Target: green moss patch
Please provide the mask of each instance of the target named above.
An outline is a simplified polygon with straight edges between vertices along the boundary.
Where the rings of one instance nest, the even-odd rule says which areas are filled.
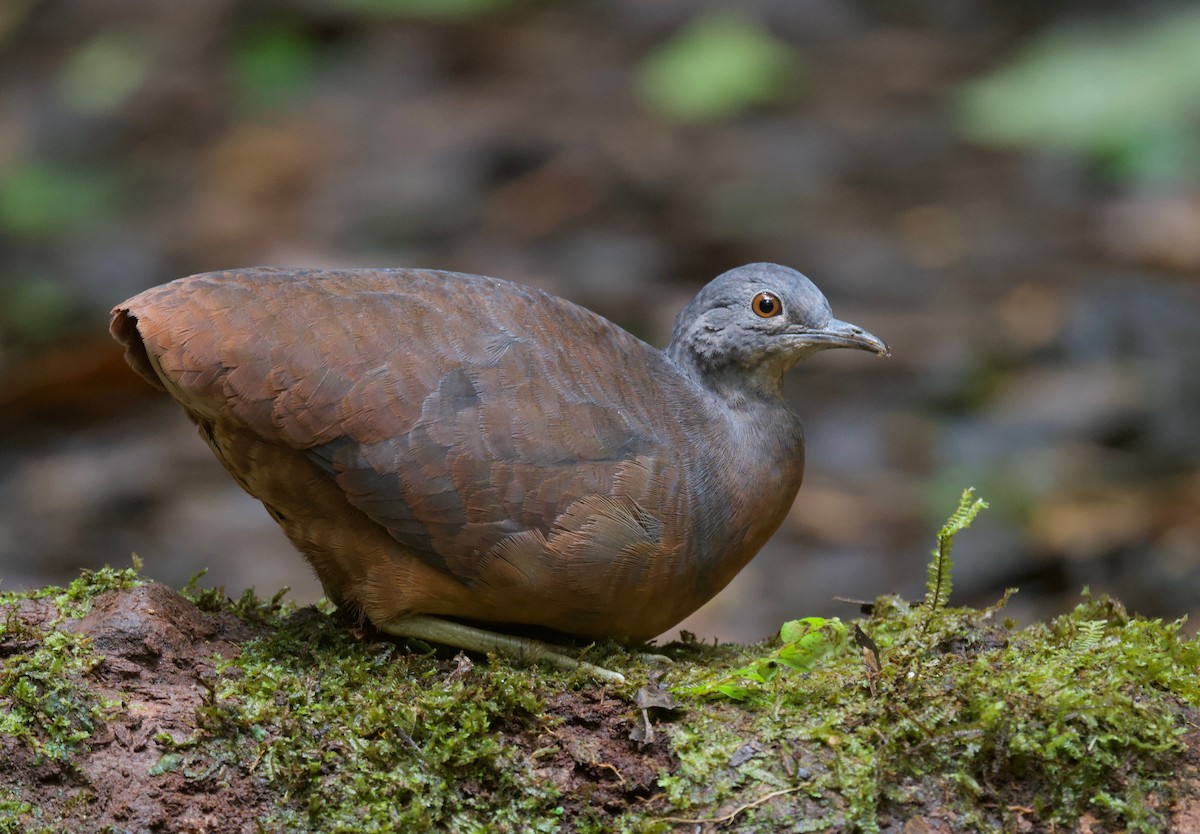
[[[1196,729],[1200,712],[1200,644],[1181,635],[1179,625],[1132,618],[1113,600],[1087,598],[1070,614],[1019,631],[999,619],[1000,610],[945,609],[933,630],[923,632],[927,611],[889,597],[877,602],[873,616],[860,623],[874,649],[856,649],[805,675],[782,673],[741,702],[721,700],[691,707],[687,719],[669,727],[680,768],[661,780],[681,819],[716,818],[771,793],[778,794],[765,808],[748,808],[729,821],[733,830],[766,831],[786,818],[807,820],[802,830],[879,830],[919,817],[952,831],[1073,830],[1084,817],[1096,820],[1095,830],[1168,831],[1172,804],[1191,787],[1176,780],[1178,764],[1192,752],[1183,737]],[[775,641],[721,658],[720,666],[743,665],[777,646]]]
[[[0,593],[0,644],[6,648],[0,654],[0,737],[20,741],[34,753],[37,760],[67,761],[121,703],[78,683],[99,662],[100,656],[92,650],[90,636],[60,627],[68,620],[86,615],[96,594],[132,587],[140,582],[134,570],[116,571],[108,569],[86,573],[66,588],[46,588],[27,594]]]
[[[854,625],[856,651],[845,651],[805,674],[759,674],[762,662],[786,656],[776,641],[722,658],[723,671],[675,687],[683,698],[700,694],[741,700],[696,709],[694,718],[675,727],[672,739],[682,767],[662,780],[672,802],[680,809],[731,805],[745,830],[764,830],[787,819],[805,819],[802,829],[876,831],[920,817],[933,830],[1009,831],[1110,825],[1113,830],[1166,831],[1172,803],[1194,786],[1176,779],[1178,764],[1193,752],[1184,741],[1200,713],[1200,642],[1184,638],[1180,624],[1131,617],[1117,601],[1087,596],[1075,610],[1050,622],[1019,630],[1001,617],[1007,597],[985,610],[945,608],[951,589],[953,540],[986,505],[969,490],[937,537],[924,603],[914,606],[892,596],[877,600],[868,619]],[[765,809],[745,800],[747,794],[774,799]],[[738,685],[726,684],[732,667]]]
[[[360,641],[329,617],[309,609],[284,619],[281,629],[245,646],[240,656],[219,667],[210,702],[202,709],[200,723],[205,739],[182,763],[193,768],[216,751],[245,763],[283,795],[297,799],[274,812],[274,823],[289,830],[395,831],[446,828],[462,831],[553,831],[561,814],[554,788],[537,784],[521,751],[498,731],[501,724],[518,727],[542,713],[543,705],[531,675],[499,665],[485,673],[448,671],[432,656],[407,654],[392,643]]]

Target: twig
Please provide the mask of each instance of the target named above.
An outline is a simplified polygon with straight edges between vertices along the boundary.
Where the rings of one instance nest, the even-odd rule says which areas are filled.
[[[705,818],[686,818],[666,817],[658,818],[662,821],[684,824],[693,824],[697,825],[710,824],[722,824],[732,821],[736,816],[745,811],[758,806],[774,798],[802,790],[805,786],[797,786],[790,788],[771,792],[749,803],[739,806],[732,811],[719,817]]]

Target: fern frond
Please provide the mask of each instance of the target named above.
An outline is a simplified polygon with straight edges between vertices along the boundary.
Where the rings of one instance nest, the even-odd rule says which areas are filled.
[[[1078,633],[1076,644],[1081,651],[1090,652],[1098,648],[1105,637],[1105,633],[1110,623],[1104,620],[1088,620],[1079,624]]]
[[[945,607],[948,603],[952,588],[952,576],[953,566],[951,555],[955,536],[970,525],[979,512],[989,506],[983,499],[974,499],[974,488],[966,488],[962,494],[957,508],[938,532],[936,549],[931,552],[932,558],[928,568],[927,581],[927,590],[924,602],[928,612],[924,630],[927,631],[932,624],[935,612]]]
[[[962,494],[958,507],[939,531],[938,535],[939,547],[945,542],[951,542],[956,534],[969,527],[979,512],[989,506],[983,499],[972,500],[974,493],[974,487],[968,487]]]

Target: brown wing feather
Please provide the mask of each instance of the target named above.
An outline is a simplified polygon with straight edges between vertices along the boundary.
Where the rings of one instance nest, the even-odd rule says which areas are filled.
[[[415,555],[469,584],[506,585],[506,577],[590,565],[614,576],[643,569],[653,551],[678,545],[683,490],[668,438],[687,387],[669,373],[651,379],[662,355],[591,312],[539,291],[483,277],[403,270],[317,273],[256,270],[195,276],[148,291],[118,308],[113,327],[140,374],[169,389],[189,410],[212,420],[222,413],[264,439],[302,451],[334,477],[349,501]],[[566,573],[586,583],[592,572]]]

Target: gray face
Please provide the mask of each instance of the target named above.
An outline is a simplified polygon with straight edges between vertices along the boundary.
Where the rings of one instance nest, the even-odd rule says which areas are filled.
[[[784,266],[761,263],[739,267],[722,274],[707,285],[677,317],[668,353],[679,365],[693,374],[726,388],[732,383],[751,389],[776,390],[783,375],[801,359],[818,350],[836,347],[858,348],[887,356],[887,346],[878,338],[853,325],[835,319],[823,294],[805,275]]]

